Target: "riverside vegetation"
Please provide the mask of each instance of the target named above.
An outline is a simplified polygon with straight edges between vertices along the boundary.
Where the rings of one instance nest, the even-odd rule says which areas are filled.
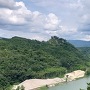
[[[82,70],[86,70],[89,66],[90,68],[90,62],[88,57],[81,52],[81,50],[79,50],[72,45],[73,44],[68,43],[65,39],[59,38],[55,36],[52,36],[50,40],[46,41],[42,41],[42,42],[36,40],[32,40],[19,37],[14,37],[10,39],[2,38],[0,40],[0,90],[9,90],[6,88],[16,83],[19,83],[27,79],[42,78],[49,78],[58,77],[62,77],[65,73],[80,69]]]

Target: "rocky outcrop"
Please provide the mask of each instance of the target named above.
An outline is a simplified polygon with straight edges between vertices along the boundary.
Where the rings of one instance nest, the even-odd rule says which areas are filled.
[[[74,71],[70,73],[65,74],[64,79],[65,77],[66,81],[70,81],[74,80],[78,78],[84,77],[85,73],[85,71],[79,70],[75,71]]]

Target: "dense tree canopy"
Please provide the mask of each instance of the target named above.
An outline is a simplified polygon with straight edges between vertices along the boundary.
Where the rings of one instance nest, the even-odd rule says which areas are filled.
[[[5,87],[9,85],[13,85],[15,83],[21,82],[27,79],[36,78],[48,78],[57,77],[55,76],[61,77],[67,72],[69,72],[77,69],[81,69],[85,70],[87,66],[87,62],[89,62],[84,54],[82,53],[72,45],[65,40],[61,38],[54,36],[55,37],[51,37],[51,39],[46,42],[45,41],[39,42],[41,41],[27,39],[18,37],[14,37],[10,39],[8,39],[4,38],[0,39],[0,88]],[[1,88],[0,90],[2,90]]]

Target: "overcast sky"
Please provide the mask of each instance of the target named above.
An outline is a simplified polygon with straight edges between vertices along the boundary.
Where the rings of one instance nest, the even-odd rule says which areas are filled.
[[[47,40],[52,36],[57,36],[61,38],[70,39],[86,40],[90,40],[90,0],[0,0],[0,37],[5,37],[10,38],[14,36],[24,37],[27,38],[41,40]]]

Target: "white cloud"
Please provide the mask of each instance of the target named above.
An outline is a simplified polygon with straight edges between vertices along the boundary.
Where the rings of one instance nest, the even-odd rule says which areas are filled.
[[[58,28],[59,30],[60,21],[56,15],[52,13],[51,13],[46,17],[46,21],[45,28],[47,30],[53,30],[51,31],[55,30],[55,32]]]
[[[0,0],[0,8],[4,8],[13,9],[18,9],[20,7],[17,6],[15,1],[13,0]]]
[[[56,30],[58,28],[59,24],[59,20],[57,16],[55,14],[51,13],[47,15],[41,13],[37,11],[32,12],[26,8],[24,3],[22,2],[15,2],[15,3],[17,7],[20,6],[22,6],[16,10],[12,10],[7,8],[0,8],[0,14],[1,18],[0,16],[1,22],[0,23],[6,25],[4,24],[8,24],[11,25],[9,24],[14,25],[20,25],[27,24],[29,28],[33,30],[32,31],[38,28],[39,29]]]
[[[3,37],[10,38],[14,36],[24,37],[27,38],[32,39],[36,39],[41,41],[44,40],[48,40],[49,37],[50,39],[50,35],[48,35],[44,33],[45,34],[39,33],[31,33],[19,31],[12,31],[4,30],[0,29],[0,37]]]
[[[90,41],[90,35],[85,35],[85,38],[84,36],[83,40]]]
[[[78,28],[78,30],[82,32],[83,34],[88,36],[89,34],[90,36],[90,9],[89,11],[90,5],[90,1],[88,0],[87,1],[86,3],[84,0],[82,2],[84,6],[84,8],[82,12],[81,13],[80,22]]]
[[[0,29],[2,29],[1,34],[0,35],[7,36],[7,37],[12,36],[16,36],[14,35],[30,38],[36,38],[40,40],[46,39],[52,35],[56,35],[67,39],[72,38],[72,39],[77,38],[81,39],[85,38],[89,39],[88,35],[90,34],[90,26],[89,27],[90,21],[90,12],[89,8],[90,2],[89,0],[85,1],[85,0],[49,0],[30,0],[33,4],[31,5],[36,5],[37,7],[37,11],[32,11],[25,6],[27,5],[23,2],[22,1],[20,2],[17,0],[19,2],[15,2],[14,0],[0,0]],[[41,11],[45,9],[48,12]],[[32,3],[30,2],[26,1],[29,3]],[[83,36],[80,37],[80,36],[81,35]],[[24,34],[25,32],[25,36]],[[87,38],[86,36],[87,34]],[[33,7],[34,9],[34,6]]]
[[[81,1],[82,0],[77,0],[77,1],[69,4],[72,10],[73,9],[83,9],[84,7],[84,6]]]
[[[31,12],[28,10],[27,9],[24,4],[23,2],[16,2],[17,7],[20,6],[22,6],[16,10],[17,9],[13,10],[6,8],[0,8],[0,23],[3,24],[7,24],[18,25],[25,24],[26,23],[26,19],[28,16],[28,14],[29,16]]]
[[[51,13],[48,14],[48,15],[41,13],[38,11],[33,11],[33,12],[27,9],[24,3],[22,2],[12,2],[18,7],[20,8],[16,9],[11,9],[7,7],[8,8],[4,7],[6,8],[0,8],[0,29],[3,29],[4,31],[8,30],[6,31],[11,32],[10,35],[13,31],[17,36],[17,32],[16,34],[15,31],[18,32],[16,31],[24,32],[28,32],[30,35],[31,33],[35,35],[33,38],[35,38],[35,36],[36,36],[39,38],[41,36],[46,36],[50,37],[48,36],[56,34],[55,33],[55,29],[56,31],[60,29],[60,20],[55,14]],[[37,36],[38,34],[39,35],[41,35],[39,36]],[[48,32],[50,33],[47,33]]]

